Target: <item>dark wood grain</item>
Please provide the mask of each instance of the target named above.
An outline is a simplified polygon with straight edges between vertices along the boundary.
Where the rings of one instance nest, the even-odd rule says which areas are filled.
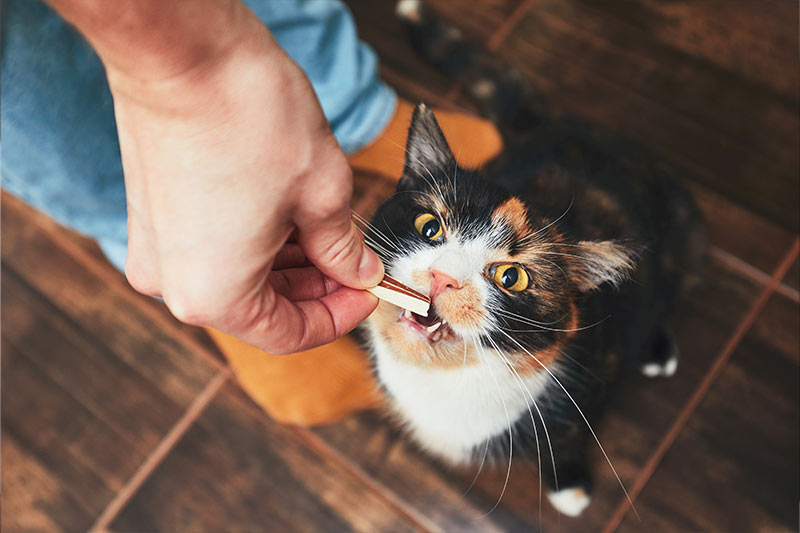
[[[698,183],[689,182],[689,187],[705,219],[710,243],[766,273],[770,272],[775,268],[791,245],[794,238],[792,233],[759,215],[733,202],[721,194],[717,193]]]
[[[395,2],[383,0],[347,0],[346,3],[352,12],[358,29],[359,37],[372,46],[380,59],[381,75],[400,95],[413,101],[423,100],[435,105],[442,105],[446,94],[452,85],[451,81],[420,59],[410,45],[407,34],[402,22],[395,14]]]
[[[346,471],[325,461],[291,430],[269,421],[232,385],[227,385],[221,392],[111,526],[112,530],[137,531],[149,530],[238,531],[406,531],[419,529],[416,525],[376,493],[368,490]]]
[[[49,520],[61,530],[73,531],[87,528],[176,420],[204,383],[198,377],[204,373],[210,377],[211,368],[202,360],[187,353],[182,354],[186,365],[196,367],[192,373],[171,371],[161,360],[161,356],[144,343],[137,348],[135,362],[127,361],[98,340],[86,324],[78,324],[51,304],[48,295],[37,292],[4,263],[2,278],[3,340],[2,404],[2,433],[10,439],[12,456],[23,460],[11,461],[3,448],[3,489],[5,494],[21,492],[21,500],[15,496],[7,501],[2,517],[4,526],[11,530],[28,530]],[[150,372],[165,373],[157,380],[152,380],[141,370],[149,366]],[[38,502],[32,507],[20,506],[28,498]]]
[[[60,482],[58,472],[52,472],[37,456],[37,452],[4,431],[2,449],[2,483],[4,488],[2,498],[3,513],[0,517],[0,526],[5,531],[71,531],[85,529],[92,521],[93,515],[92,509],[86,509],[82,501],[84,494]],[[3,342],[3,354],[8,353],[8,345]]]
[[[512,33],[501,51],[502,55],[528,75],[559,110],[588,117],[648,146],[668,159],[685,167],[706,184],[794,232],[797,228],[798,166],[798,107],[796,95],[783,97],[761,84],[756,84],[704,58],[699,58],[654,39],[645,27],[625,21],[577,0],[544,0],[538,2]],[[797,71],[797,62],[792,60],[783,66],[788,71]],[[646,25],[648,10],[636,10]],[[729,3],[728,9],[735,9],[739,3]],[[732,32],[729,38],[734,41],[737,34]]]
[[[211,378],[216,367],[170,336],[167,331],[120,296],[121,290],[130,291],[125,285],[115,286],[110,277],[97,277],[54,241],[70,239],[51,222],[4,193],[2,207],[2,331],[3,345],[2,390],[2,432],[11,444],[8,449],[19,461],[10,460],[3,449],[3,485],[5,494],[16,494],[6,500],[2,524],[10,529],[36,529],[38,524],[50,523],[60,530],[86,529]],[[85,244],[69,241],[85,253]],[[112,268],[103,260],[97,268]]]
[[[796,290],[800,285],[800,264],[797,260],[795,262],[787,274],[784,279],[784,283],[790,287],[794,288]]]
[[[121,275],[107,261],[92,261],[71,252],[72,243],[62,236],[56,237],[47,226],[54,223],[8,195],[3,196],[2,222],[3,239],[2,256],[4,264],[75,322],[81,324],[105,346],[149,379],[162,384],[162,388],[187,405],[212,375],[209,364],[196,364],[201,355],[195,346],[187,344],[175,332],[175,322],[168,312],[154,313],[148,311],[150,306],[164,307],[148,297],[135,294]],[[145,364],[142,358],[143,351],[153,359]]]
[[[386,420],[374,415],[363,415],[340,425],[316,430],[319,435],[371,475],[442,527],[513,530],[539,527],[538,502],[538,480],[535,468],[519,463],[513,466],[506,491],[499,506],[488,517],[483,515],[493,508],[503,490],[506,470],[502,465],[482,472],[472,490],[465,497],[461,496],[473,480],[477,469],[445,469],[400,438],[400,433]],[[712,261],[704,283],[677,311],[673,325],[683,355],[677,375],[671,379],[650,379],[634,375],[629,378],[626,386],[614,399],[608,413],[598,425],[599,438],[623,480],[630,483],[699,381],[758,293],[759,287],[723,265]],[[623,494],[600,452],[595,448],[590,454],[596,481],[592,504],[578,520],[561,519],[562,528],[578,527],[584,530],[599,530]],[[545,500],[541,522],[547,530],[559,530],[559,518]]]
[[[730,71],[753,83],[765,86],[784,98],[796,99],[798,75],[797,70],[786,66],[797,62],[798,35],[796,27],[785,22],[798,19],[797,2],[778,0],[766,0],[762,2],[751,2],[744,0],[708,0],[689,2],[662,2],[658,0],[606,0],[602,2],[579,0],[590,6],[647,32],[653,40]]]
[[[483,0],[479,2],[471,2],[467,3],[448,0],[427,0],[425,3],[437,17],[456,25],[463,32],[465,37],[473,42],[488,44],[490,39],[524,0]]]
[[[776,295],[770,302],[753,329],[733,355],[729,364],[641,495],[637,504],[643,522],[639,523],[630,515],[619,531],[794,531],[798,530],[797,504],[800,490],[798,486],[798,428],[800,424],[798,413],[798,350],[800,323],[796,304]]]

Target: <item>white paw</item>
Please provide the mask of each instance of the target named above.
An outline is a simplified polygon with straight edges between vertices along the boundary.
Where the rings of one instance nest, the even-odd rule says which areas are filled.
[[[548,492],[548,498],[552,505],[562,514],[572,517],[578,516],[590,503],[590,497],[582,487],[576,487],[561,490],[557,492]]]
[[[400,0],[396,6],[396,13],[398,17],[410,20],[414,22],[418,21],[420,17],[421,0]]]
[[[663,365],[656,363],[648,363],[642,366],[640,370],[643,375],[653,378],[661,376],[664,377],[670,377],[675,374],[678,364],[678,356],[673,356]]]

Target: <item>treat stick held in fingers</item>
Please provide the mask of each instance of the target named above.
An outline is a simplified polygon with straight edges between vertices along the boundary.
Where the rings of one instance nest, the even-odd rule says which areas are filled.
[[[388,302],[422,316],[427,316],[430,305],[430,298],[422,293],[416,291],[387,275],[386,274],[378,286],[368,290],[375,296]]]
[[[367,290],[377,297],[404,309],[408,310],[419,315],[427,317],[430,306],[430,298],[427,296],[409,287],[386,274],[379,285]],[[369,223],[360,215],[353,210],[354,220],[368,227]],[[363,235],[364,231],[359,228]]]

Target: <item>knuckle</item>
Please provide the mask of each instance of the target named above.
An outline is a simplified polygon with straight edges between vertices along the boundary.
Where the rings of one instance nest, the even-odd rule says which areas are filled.
[[[208,312],[207,308],[195,297],[188,296],[184,293],[179,291],[170,291],[164,293],[164,300],[170,311],[177,320],[186,324],[198,326],[209,325],[213,323],[213,319]]]
[[[143,268],[137,263],[130,261],[126,261],[125,270],[125,275],[128,282],[133,289],[140,293],[147,295],[156,295],[159,293],[157,280],[147,270]]]
[[[320,194],[320,199],[309,206],[312,212],[314,217],[321,221],[329,221],[347,217],[349,216],[349,196],[338,191],[328,194]]]
[[[214,325],[219,321],[222,314],[217,303],[217,295],[213,289],[213,285],[197,281],[197,276],[190,279],[173,279],[166,282],[163,291],[164,300],[171,313],[180,321],[189,325],[204,326]]]

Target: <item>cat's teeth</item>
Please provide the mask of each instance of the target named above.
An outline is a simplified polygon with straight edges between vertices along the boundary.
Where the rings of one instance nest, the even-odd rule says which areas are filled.
[[[404,312],[404,317],[409,320],[411,320],[413,319],[411,311],[410,312],[407,308]]]
[[[441,331],[437,331],[430,337],[430,341],[433,342],[437,342],[441,339],[442,335],[442,333]]]
[[[437,322],[427,328],[427,332],[430,333],[431,333],[437,330],[442,324],[442,322]]]

